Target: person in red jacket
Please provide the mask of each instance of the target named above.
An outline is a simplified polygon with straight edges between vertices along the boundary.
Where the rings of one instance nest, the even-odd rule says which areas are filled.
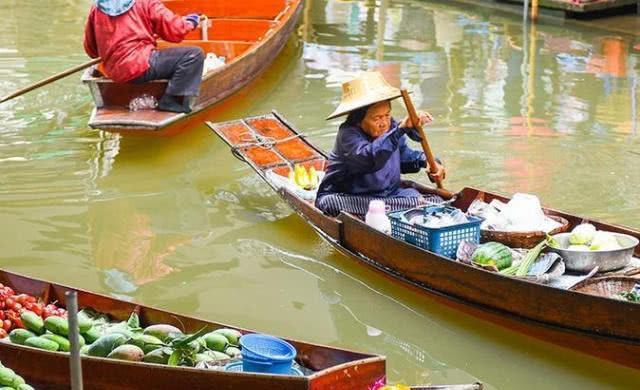
[[[197,27],[199,20],[199,14],[190,14],[185,17],[177,16],[169,10],[158,0],[95,0],[90,10],[84,33],[84,47],[87,54],[92,58],[102,57],[101,70],[106,76],[119,83],[140,83],[160,79],[169,79],[168,85],[158,104],[158,110],[190,113],[190,104],[198,94],[202,76],[204,53],[200,47],[180,47],[158,50],[156,42],[158,37],[166,41],[177,43],[182,41],[188,33]]]

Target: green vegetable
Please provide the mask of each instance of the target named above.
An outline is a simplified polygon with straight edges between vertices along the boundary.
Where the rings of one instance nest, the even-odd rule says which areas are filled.
[[[592,241],[596,233],[596,229],[592,224],[585,223],[577,226],[573,229],[569,238],[570,244],[575,245],[589,245]]]
[[[84,345],[80,350],[80,354],[83,355],[88,355],[88,351],[90,347],[90,345]]]
[[[68,339],[62,336],[50,333],[47,333],[39,337],[41,337],[56,342],[59,346],[59,350],[65,352],[69,352],[71,347],[70,342]],[[84,339],[80,335],[79,339],[80,347],[83,347],[85,343]]]
[[[25,380],[20,376],[16,374],[15,378],[14,378],[12,386],[15,388],[19,388],[17,387],[25,384]]]
[[[84,333],[90,330],[93,326],[93,321],[91,317],[83,310],[77,313],[79,331],[80,333]]]
[[[545,239],[538,244],[533,248],[527,252],[527,253],[520,264],[517,271],[516,270],[515,276],[519,277],[523,277],[527,275],[532,264],[538,257],[544,248],[547,244],[547,240]]]
[[[82,333],[83,338],[87,341],[86,342],[90,344],[96,341],[101,335],[98,329],[94,326],[91,327],[91,328],[86,331]]]
[[[32,337],[26,340],[24,345],[36,348],[41,349],[52,351],[57,351],[59,348],[59,344],[51,340],[39,336],[37,337]]]
[[[9,337],[12,343],[17,344],[24,345],[25,341],[30,338],[36,336],[36,335],[28,330],[20,328],[16,328],[10,332]]]
[[[128,339],[125,335],[118,333],[111,333],[101,337],[92,344],[91,345],[88,350],[88,355],[92,356],[101,357],[105,357],[117,347],[124,344]]]
[[[479,264],[495,266],[498,270],[502,270],[512,265],[512,254],[510,249],[501,243],[493,242],[489,242],[479,246],[474,252],[472,256],[472,261]]]
[[[17,388],[17,390],[36,390],[33,387],[27,384],[20,384]]]
[[[49,316],[44,322],[44,327],[51,332],[65,337],[69,335],[69,330],[68,321],[64,318],[56,316]]]
[[[608,250],[606,251],[614,250],[622,248],[621,247],[618,242],[616,236],[612,233],[604,231],[597,231],[591,243],[589,250]]]
[[[20,318],[26,329],[27,329],[37,334],[41,334],[44,333],[44,323],[41,317],[33,312],[25,310],[22,313]]]
[[[628,301],[633,302],[640,302],[640,295],[633,291],[624,291],[617,294],[617,295]]]
[[[0,367],[0,385],[7,386],[12,386],[14,380],[16,376],[15,372],[9,368],[5,367]]]

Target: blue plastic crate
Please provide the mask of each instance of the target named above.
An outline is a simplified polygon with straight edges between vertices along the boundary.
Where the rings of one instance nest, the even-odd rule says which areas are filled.
[[[391,223],[391,228],[392,236],[427,250],[449,258],[455,259],[459,243],[464,240],[476,243],[480,243],[480,225],[483,219],[475,216],[467,216],[469,222],[440,228],[431,228],[418,225],[413,225],[408,222],[410,217],[416,213],[422,214],[432,212],[452,212],[457,209],[452,207],[436,206],[425,206],[425,207],[408,210],[393,212],[388,215]]]

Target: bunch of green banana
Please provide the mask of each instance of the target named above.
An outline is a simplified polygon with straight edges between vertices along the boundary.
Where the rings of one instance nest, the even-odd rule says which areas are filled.
[[[311,190],[317,188],[319,182],[319,178],[316,170],[312,165],[307,171],[307,168],[299,164],[295,164],[294,169],[289,171],[289,180],[296,185],[301,188],[307,190]]]

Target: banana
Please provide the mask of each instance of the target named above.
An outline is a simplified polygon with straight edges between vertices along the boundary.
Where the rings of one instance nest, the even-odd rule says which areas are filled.
[[[312,166],[311,166],[308,171],[309,175],[310,186],[313,190],[314,189],[319,185],[319,180],[316,169]]]

